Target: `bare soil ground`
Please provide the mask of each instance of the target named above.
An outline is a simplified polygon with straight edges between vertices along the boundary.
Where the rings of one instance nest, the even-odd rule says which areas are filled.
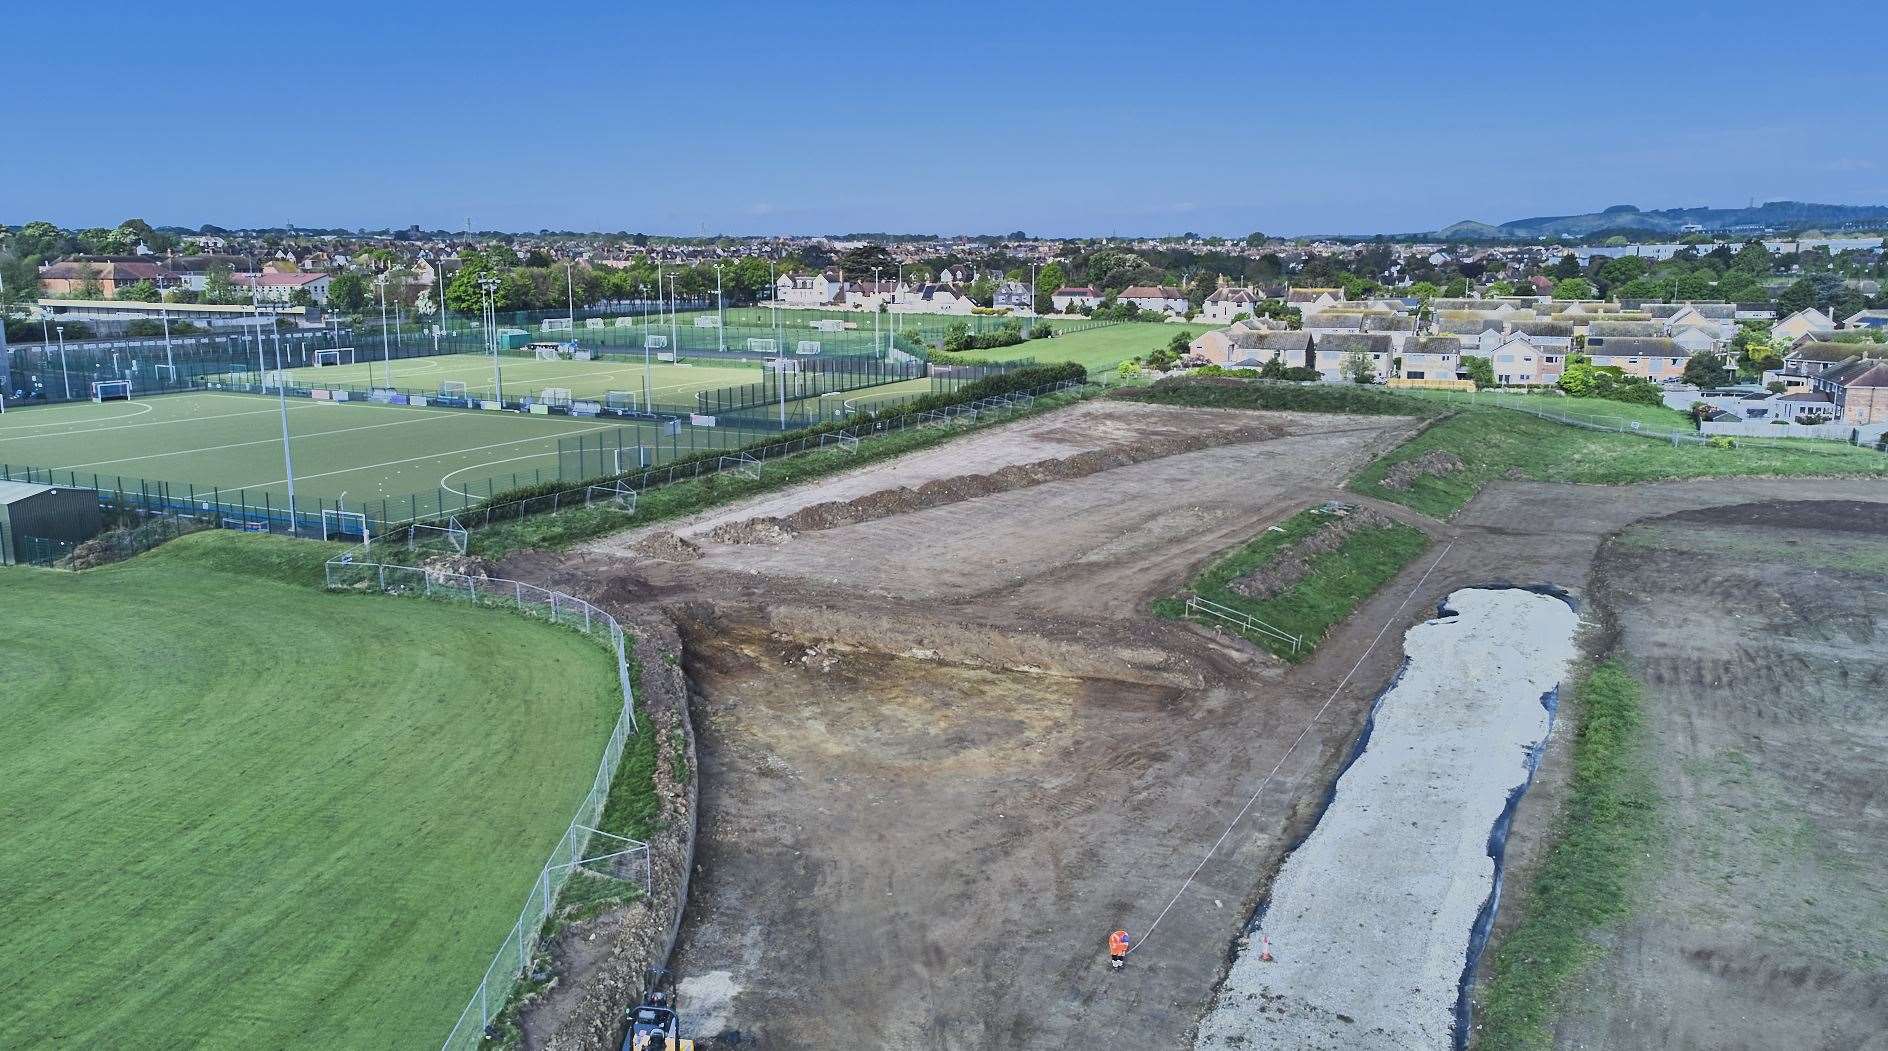
[[[1888,1041],[1888,708],[1888,509],[1879,504],[1819,502],[1758,504],[1682,513],[1633,527],[1605,548],[1595,591],[1618,619],[1621,646],[1646,687],[1655,761],[1665,802],[1667,855],[1657,861],[1639,913],[1617,934],[1557,1033],[1559,1047],[1631,1049],[1888,1048]]]
[[[661,605],[682,627],[703,750],[699,863],[677,968],[690,1025],[742,1047],[1101,1047],[1141,1034],[1165,1047],[1184,1041],[1211,1000],[1235,941],[1289,846],[1308,828],[1373,696],[1397,669],[1400,633],[1458,587],[1501,582],[1558,584],[1580,595],[1602,539],[1649,514],[1803,495],[1888,499],[1882,483],[1725,481],[1623,488],[1498,483],[1447,526],[1341,492],[1350,473],[1414,429],[1413,421],[1100,403],[1064,410],[669,526],[699,547],[699,559],[675,563],[637,554],[650,529],[612,536],[570,556],[525,556],[504,569],[618,603]],[[1335,630],[1313,658],[1289,669],[1242,642],[1148,616],[1148,601],[1175,592],[1200,565],[1282,518],[1329,498],[1358,502],[1457,542],[1411,567]],[[704,536],[718,525],[1044,459],[1151,440],[1180,429],[1243,436],[1227,444],[758,544],[719,544]],[[1333,696],[1328,712],[1123,973],[1107,971],[1104,938],[1116,927],[1144,931],[1314,712]],[[1524,802],[1509,852],[1526,856],[1530,804]],[[1276,427],[1282,437],[1253,441],[1252,424]]]

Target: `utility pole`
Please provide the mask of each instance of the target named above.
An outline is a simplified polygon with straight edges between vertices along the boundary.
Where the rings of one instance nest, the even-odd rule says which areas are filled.
[[[379,293],[383,338],[383,370],[385,386],[391,389],[390,352],[385,291],[387,282],[387,274],[383,271],[374,281]]]
[[[485,326],[487,345],[492,358],[494,373],[494,400],[502,409],[502,379],[495,322],[495,294],[500,282],[494,274],[488,273],[477,279],[483,296],[483,321]]]
[[[67,369],[64,335],[64,325],[56,326],[58,337],[58,343],[60,355],[61,368],[65,397],[68,402],[72,399],[69,373]]]

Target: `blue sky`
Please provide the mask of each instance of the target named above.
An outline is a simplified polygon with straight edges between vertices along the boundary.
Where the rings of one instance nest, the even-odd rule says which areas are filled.
[[[1851,49],[1850,34],[1877,35],[1879,12],[1859,3],[1494,5],[1093,3],[912,5],[788,3],[124,4],[91,5],[21,4],[6,15],[6,90],[0,94],[0,221],[108,226],[133,215],[157,224],[571,228],[681,233],[898,231],[1087,234],[1403,231],[1631,204],[1647,208],[1781,199],[1888,204],[1888,70],[1876,41]]]

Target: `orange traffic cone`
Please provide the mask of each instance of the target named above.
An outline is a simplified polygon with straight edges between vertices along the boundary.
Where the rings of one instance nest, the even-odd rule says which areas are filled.
[[[1269,937],[1263,934],[1261,936],[1261,952],[1259,958],[1260,962],[1274,962],[1274,958],[1269,947]]]

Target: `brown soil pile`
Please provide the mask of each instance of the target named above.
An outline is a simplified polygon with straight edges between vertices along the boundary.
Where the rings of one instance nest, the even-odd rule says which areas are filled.
[[[1308,536],[1282,551],[1270,561],[1230,583],[1228,588],[1246,597],[1263,600],[1271,598],[1290,590],[1310,575],[1312,561],[1322,555],[1338,550],[1349,536],[1363,529],[1387,526],[1393,523],[1385,516],[1366,509],[1333,519]]]
[[[635,544],[634,548],[638,553],[664,561],[675,562],[689,562],[701,558],[700,550],[696,545],[672,532],[664,531],[650,535]]]
[[[1460,472],[1466,468],[1465,463],[1454,454],[1439,450],[1435,450],[1393,465],[1381,483],[1387,488],[1399,491],[1406,491],[1420,478],[1430,476],[1441,476]]]
[[[994,472],[932,480],[914,488],[902,487],[874,492],[848,501],[830,501],[808,505],[784,517],[759,517],[717,526],[705,535],[710,542],[733,544],[780,544],[795,534],[848,525],[1006,492],[1054,481],[1078,478],[1119,467],[1214,446],[1274,440],[1285,435],[1283,429],[1272,425],[1251,425],[1232,432],[1210,435],[1182,434],[1159,437],[1131,446],[1086,451],[1067,457],[1006,466]]]

